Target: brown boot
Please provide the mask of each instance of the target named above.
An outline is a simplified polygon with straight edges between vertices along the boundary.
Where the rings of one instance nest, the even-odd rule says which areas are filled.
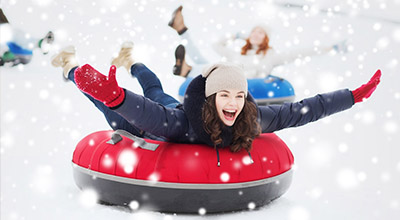
[[[51,64],[55,67],[62,67],[63,69],[63,75],[65,79],[68,79],[68,75],[71,69],[78,66],[79,65],[76,59],[75,55],[76,51],[74,46],[68,46],[61,50],[61,52],[52,57],[51,62]]]
[[[177,31],[179,35],[183,34],[188,29],[185,25],[184,23],[184,19],[182,13],[183,6],[179,6],[173,13],[171,19],[168,24],[171,27]]]
[[[127,41],[129,42],[124,42],[121,47],[120,51],[117,57],[112,60],[111,64],[116,66],[118,68],[122,66],[126,68],[126,70],[130,73],[131,66],[135,63],[135,62],[132,56],[133,46],[133,42],[131,42]]]
[[[176,48],[175,53],[176,63],[173,68],[173,74],[176,75],[184,77],[187,77],[192,68],[192,67],[185,62],[185,49],[183,45],[180,45]]]

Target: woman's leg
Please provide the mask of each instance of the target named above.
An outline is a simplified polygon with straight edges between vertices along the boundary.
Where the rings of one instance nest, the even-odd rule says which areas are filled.
[[[175,107],[181,103],[174,98],[164,92],[160,81],[156,75],[142,63],[136,63],[131,66],[131,72],[132,76],[136,77],[143,90],[143,93],[145,97],[164,106],[169,107]]]
[[[129,132],[134,135],[141,137],[143,136],[143,132],[142,131],[131,124],[120,115],[112,110],[106,106],[101,102],[95,99],[89,95],[85,93],[83,93],[104,115],[108,123],[112,128],[114,130],[120,129],[125,130]],[[68,74],[68,79],[72,81],[75,84],[74,76],[74,72],[77,67],[73,67]]]
[[[117,57],[112,60],[112,65],[115,65],[117,68],[122,67],[126,68],[128,72],[132,73],[132,76],[137,78],[142,88],[145,97],[162,105],[168,107],[176,107],[179,103],[176,99],[164,93],[162,86],[157,76],[144,65],[140,63],[135,63],[134,59],[132,58],[133,42],[128,41],[123,43],[121,47],[120,51]]]
[[[208,64],[209,62],[201,53],[200,51],[192,39],[189,33],[189,30],[186,31],[186,32],[180,35],[183,40],[186,40],[187,43],[186,43],[185,47],[188,54],[191,60],[197,64],[201,65],[204,64]]]

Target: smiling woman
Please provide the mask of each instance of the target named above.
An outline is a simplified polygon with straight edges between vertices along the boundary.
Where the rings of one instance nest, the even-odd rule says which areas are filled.
[[[132,57],[133,43],[129,42],[123,44],[119,54],[113,61],[108,76],[103,75],[88,64],[79,67],[75,57],[75,48],[68,47],[54,57],[52,64],[63,68],[64,76],[76,84],[104,115],[111,126],[115,130],[125,130],[138,137],[143,137],[149,139],[163,139],[168,145],[172,142],[179,143],[186,143],[185,148],[194,144],[204,144],[215,148],[217,162],[215,168],[224,171],[225,161],[219,151],[230,151],[239,154],[247,154],[253,163],[252,151],[257,158],[256,149],[252,149],[261,133],[269,133],[286,128],[304,125],[329,115],[343,111],[350,108],[356,103],[361,102],[372,94],[380,81],[380,69],[375,73],[369,82],[352,91],[345,89],[318,95],[298,102],[279,105],[257,106],[253,98],[248,92],[247,82],[243,69],[236,65],[229,63],[217,63],[205,69],[203,73],[192,80],[187,89],[183,105],[172,97],[164,93],[160,82],[156,75],[143,64],[135,62]],[[120,67],[124,67],[138,80],[143,89],[144,96],[136,94],[119,86],[116,80],[116,70]],[[110,158],[104,158],[104,164],[110,164]],[[133,172],[130,167],[124,172]],[[215,157],[210,158],[215,161]]]

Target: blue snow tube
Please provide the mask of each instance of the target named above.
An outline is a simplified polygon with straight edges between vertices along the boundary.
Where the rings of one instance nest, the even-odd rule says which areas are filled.
[[[254,98],[258,104],[262,105],[269,104],[277,104],[286,102],[290,102],[294,100],[295,96],[294,90],[292,86],[287,80],[271,75],[265,78],[258,78],[248,79],[248,89],[250,93]],[[180,101],[183,101],[184,95],[189,84],[194,78],[188,77],[183,83],[180,87],[178,92]]]
[[[7,45],[10,51],[11,52],[16,55],[32,55],[32,50],[25,49],[20,46],[17,44],[13,42],[7,42]]]

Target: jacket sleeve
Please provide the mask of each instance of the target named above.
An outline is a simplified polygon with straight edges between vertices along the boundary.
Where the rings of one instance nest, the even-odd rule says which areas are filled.
[[[352,107],[354,103],[354,99],[352,93],[348,89],[344,89],[329,93],[321,94],[311,98],[305,99],[299,102],[291,103],[286,103],[281,105],[259,106],[259,112],[260,122],[262,129],[262,133],[268,133],[283,129],[285,128],[301,126],[320,119],[326,116],[343,111]]]
[[[219,40],[212,44],[212,47],[216,53],[217,52],[220,56],[226,57],[229,60],[231,60],[233,54],[238,53],[227,47],[227,44],[228,42],[230,40],[224,37],[225,38],[220,38]]]
[[[304,58],[308,56],[315,56],[328,53],[332,48],[332,46],[327,47],[323,46],[322,46],[317,47],[303,48],[298,49],[294,49],[287,52],[279,52],[275,50],[271,49],[272,56],[266,56],[265,58],[267,62],[272,63],[273,67],[293,62],[297,59],[300,58]]]
[[[126,96],[123,104],[114,110],[127,120],[130,123],[141,130],[148,132],[154,135],[161,136],[171,140],[178,140],[188,132],[188,122],[185,113],[182,109],[174,108],[168,108],[147,98],[129,91],[125,89],[125,94]]]

